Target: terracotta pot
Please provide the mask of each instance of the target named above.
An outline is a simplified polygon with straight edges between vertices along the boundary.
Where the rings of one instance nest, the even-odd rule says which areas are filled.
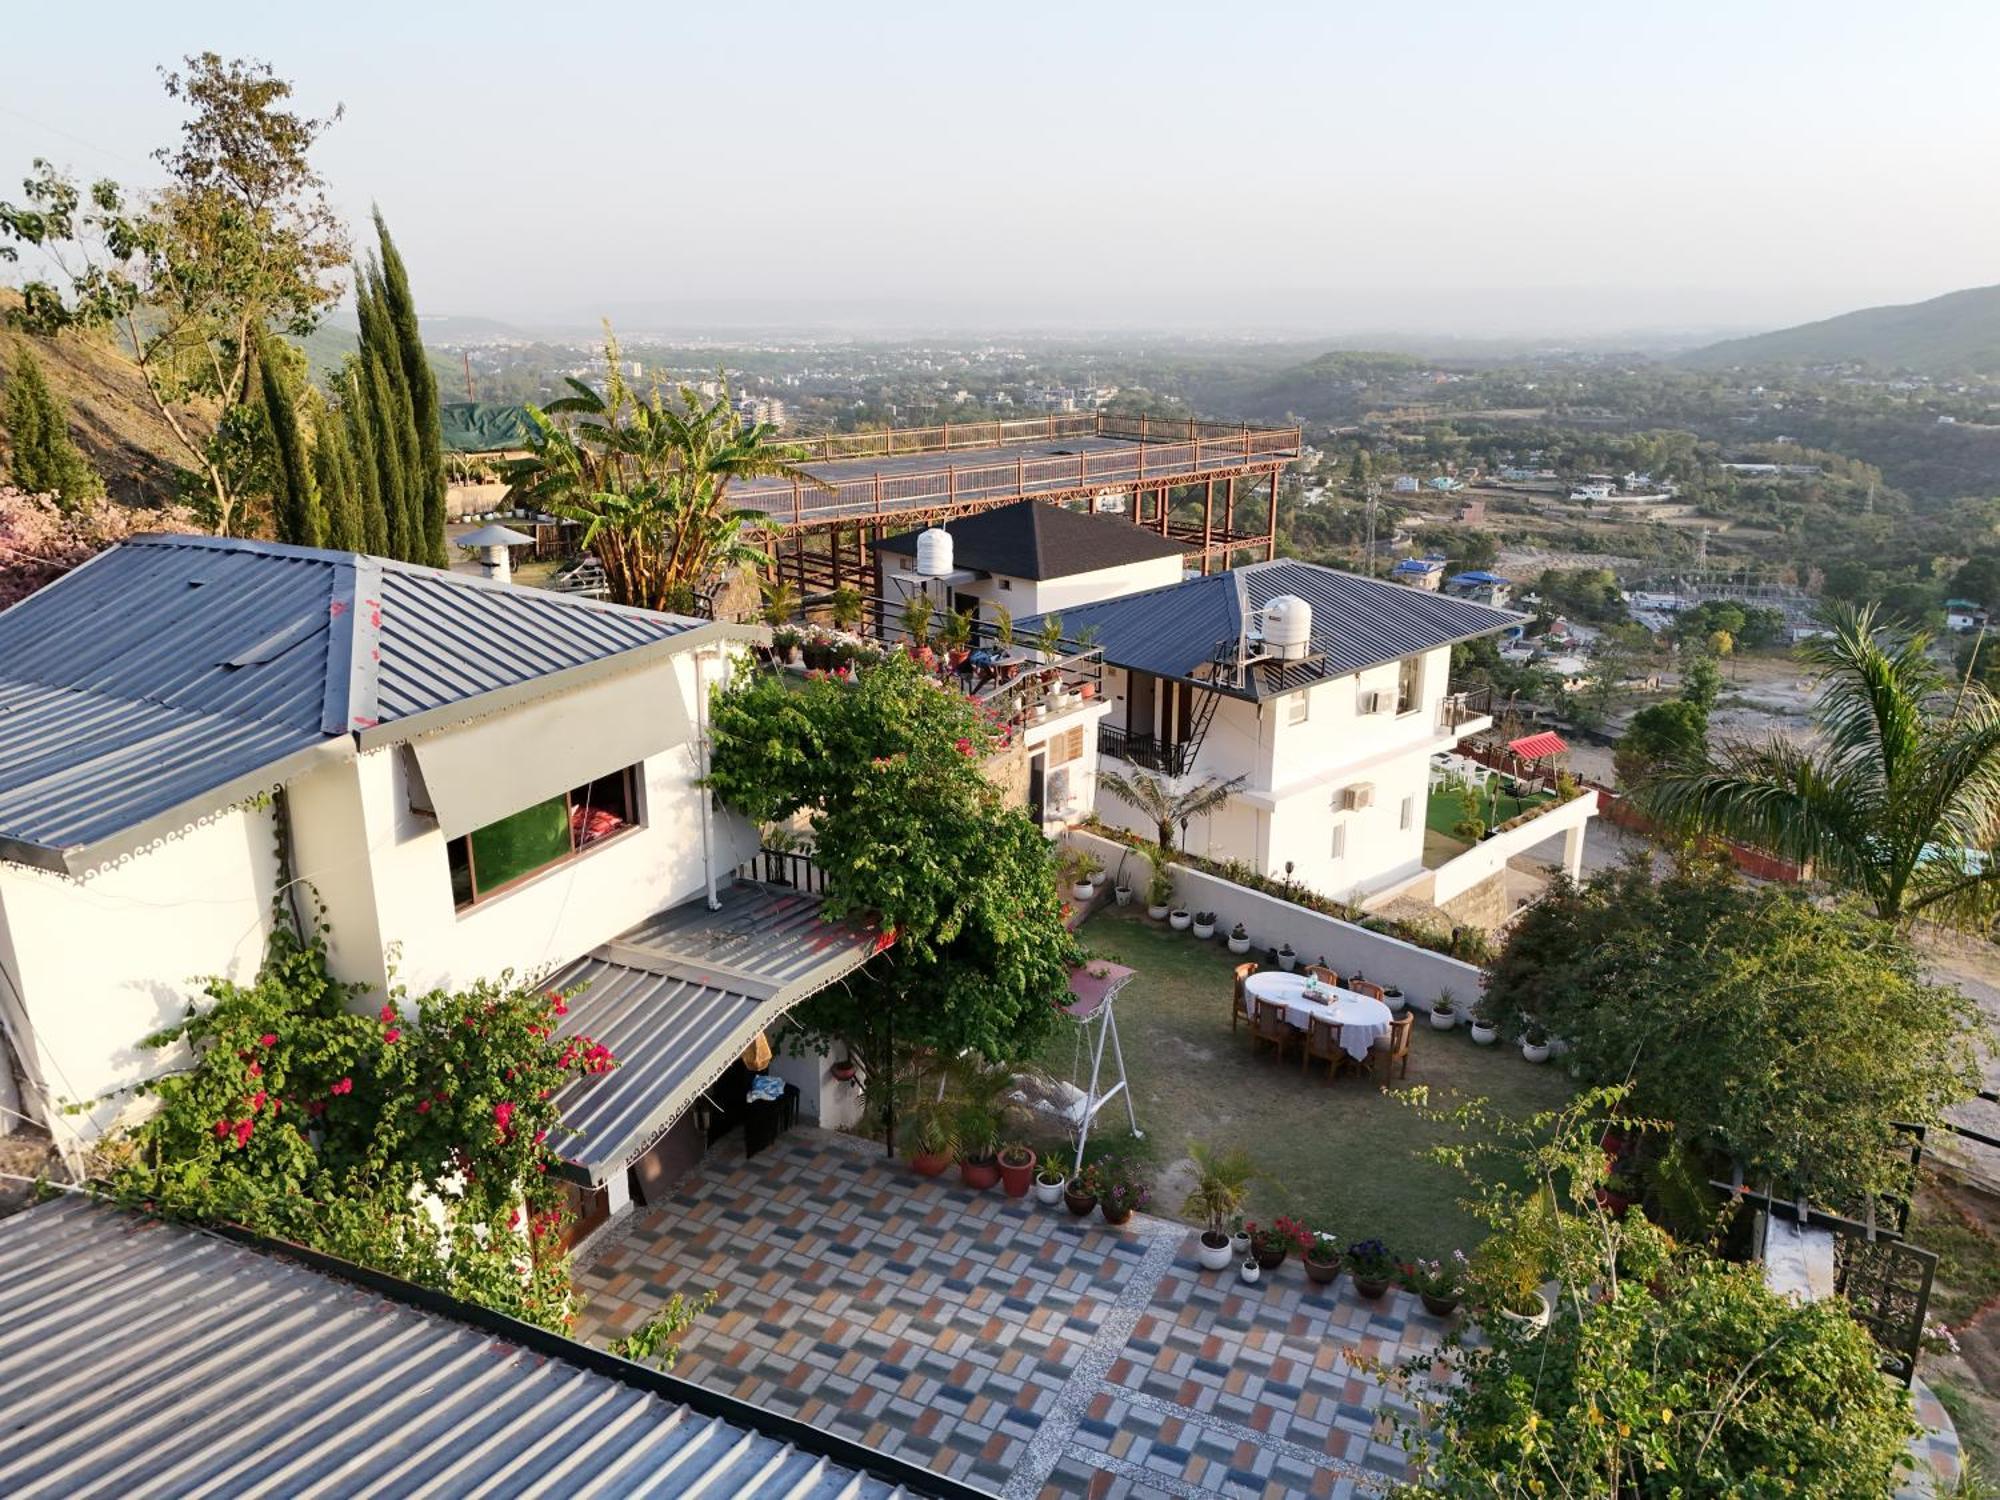
[[[1003,1190],[1007,1196],[1017,1198],[1025,1197],[1029,1192],[1033,1181],[1037,1159],[1033,1151],[1026,1151],[1025,1160],[1017,1164],[1012,1164],[1003,1158],[998,1165]]]
[[[1335,1281],[1340,1271],[1340,1261],[1323,1262],[1308,1258],[1303,1261],[1306,1274],[1310,1281],[1319,1285],[1329,1285]]]
[[[941,1175],[951,1166],[951,1157],[943,1153],[916,1153],[910,1159],[911,1166],[921,1175],[928,1177],[936,1177]]]
[[[1100,1209],[1104,1220],[1108,1225],[1117,1226],[1122,1226],[1131,1219],[1133,1211],[1130,1207],[1114,1210],[1108,1202],[1100,1205]]]
[[[965,1160],[960,1162],[961,1181],[966,1187],[980,1191],[990,1189],[1000,1181],[1001,1171],[996,1159],[988,1159],[983,1161]]]
[[[1063,1196],[1064,1203],[1072,1215],[1081,1218],[1090,1215],[1098,1205],[1096,1195],[1066,1189]]]
[[[1631,1206],[1632,1201],[1629,1196],[1599,1186],[1594,1193],[1597,1204],[1615,1218],[1624,1218]]]
[[[1282,1265],[1287,1257],[1287,1250],[1281,1246],[1273,1252],[1253,1245],[1251,1256],[1261,1268],[1267,1271],[1275,1270]]]
[[[1350,1278],[1357,1294],[1364,1298],[1372,1300],[1381,1298],[1387,1291],[1391,1283],[1388,1278],[1376,1279],[1365,1278],[1353,1274]]]
[[[1419,1298],[1428,1313],[1441,1318],[1449,1317],[1457,1310],[1461,1299],[1457,1297],[1439,1297],[1424,1292]]]
[[[833,1063],[830,1069],[831,1077],[838,1081],[847,1082],[855,1080],[857,1072],[856,1066],[850,1061]]]

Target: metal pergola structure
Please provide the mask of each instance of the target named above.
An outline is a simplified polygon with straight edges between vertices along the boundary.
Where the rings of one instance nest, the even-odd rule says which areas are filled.
[[[1074,1130],[1076,1167],[1081,1170],[1093,1121],[1106,1104],[1122,1096],[1126,1103],[1129,1124],[1135,1137],[1144,1138],[1135,1114],[1116,1023],[1115,1000],[1136,971],[1126,966],[1095,960],[1072,971],[1069,985],[1073,998],[1063,1011],[1078,1023],[1071,1078],[1074,1085],[1086,1051],[1090,1058],[1089,1079],[1082,1098],[1072,1108],[1070,1118]],[[1105,1087],[1104,1063],[1107,1044],[1116,1070],[1116,1082]]]
[[[745,481],[731,488],[732,504],[767,514],[783,533],[775,550],[780,576],[790,576],[802,594],[874,584],[873,544],[884,536],[1027,499],[1057,504],[1082,503],[1093,514],[1121,510],[1131,522],[1187,545],[1190,562],[1205,573],[1245,550],[1275,557],[1278,490],[1282,472],[1301,453],[1301,429],[1081,413],[1033,419],[849,434],[806,440],[802,467],[819,482],[781,478]],[[1176,506],[1200,498],[1200,520],[1186,507],[1177,519]]]

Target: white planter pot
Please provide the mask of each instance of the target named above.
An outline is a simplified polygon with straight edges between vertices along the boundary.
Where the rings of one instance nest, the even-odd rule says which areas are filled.
[[[1251,1241],[1246,1233],[1239,1232],[1231,1235],[1230,1246],[1233,1258],[1238,1264],[1251,1259]]]
[[[1258,1282],[1262,1273],[1260,1267],[1254,1259],[1247,1259],[1239,1263],[1239,1276],[1244,1283],[1251,1284]]]
[[[1095,892],[1095,887],[1087,883],[1074,883],[1072,887],[1072,894],[1074,899],[1079,902],[1087,902],[1093,899]]]
[[[1430,1014],[1429,1018],[1432,1028],[1441,1031],[1449,1031],[1455,1028],[1457,1021],[1457,1013],[1453,1011],[1441,1011],[1433,1010]]]
[[[1240,955],[1248,952],[1252,943],[1247,936],[1240,939],[1232,936],[1228,941],[1229,951],[1233,954]]]
[[[1280,950],[1277,956],[1277,962],[1281,970],[1285,972],[1293,972],[1298,961],[1298,957],[1296,953]]]
[[[1504,1308],[1498,1308],[1499,1316],[1518,1331],[1531,1337],[1538,1335],[1547,1328],[1552,1316],[1552,1308],[1546,1296],[1539,1291],[1534,1294],[1539,1309],[1537,1313],[1527,1315],[1515,1313]]]
[[[1409,1003],[1407,998],[1399,989],[1385,989],[1383,1003],[1387,1005],[1393,1014],[1400,1015],[1406,1011]]]
[[[1550,1048],[1546,1043],[1540,1044],[1532,1044],[1524,1040],[1521,1044],[1521,1054],[1527,1062],[1537,1064],[1546,1063],[1550,1056]]]
[[[1133,890],[1128,887],[1117,887],[1114,891],[1116,905],[1121,908],[1129,905],[1133,897]]]
[[[1205,924],[1195,923],[1192,928],[1194,936],[1199,940],[1209,940],[1213,938],[1216,929],[1213,923]]]
[[[1183,911],[1170,912],[1168,920],[1171,928],[1176,931],[1185,931],[1191,926],[1192,920],[1191,914]]]
[[[1227,1239],[1219,1246],[1211,1245],[1203,1236],[1197,1235],[1196,1246],[1199,1261],[1203,1268],[1212,1271],[1225,1269],[1236,1257]]]
[[[1475,1021],[1470,1028],[1471,1036],[1474,1043],[1483,1046],[1493,1045],[1497,1041],[1498,1031],[1496,1027],[1483,1025]]]
[[[1148,905],[1147,914],[1150,919],[1156,921],[1165,921],[1169,918],[1170,907],[1163,905],[1158,906]]]
[[[1038,1202],[1047,1206],[1052,1206],[1062,1202],[1066,1183],[1061,1180],[1051,1183],[1038,1176],[1033,1181],[1033,1194]]]

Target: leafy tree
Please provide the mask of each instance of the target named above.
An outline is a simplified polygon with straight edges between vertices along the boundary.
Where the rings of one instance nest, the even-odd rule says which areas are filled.
[[[1521,917],[1491,969],[1484,1005],[1510,1031],[1536,1024],[1572,1043],[1571,1061],[1588,1083],[1630,1083],[1632,1109],[1662,1123],[1715,1166],[1740,1161],[1750,1178],[1850,1209],[1869,1195],[1905,1189],[1894,1122],[1931,1123],[1979,1086],[1974,1040],[1982,1033],[1976,1010],[1960,993],[1927,980],[1911,944],[1895,929],[1778,887],[1744,887],[1718,862],[1688,860],[1657,884],[1644,863],[1600,874],[1582,887],[1563,882]]]
[[[0,424],[5,430],[11,450],[11,469],[15,483],[27,491],[52,493],[69,505],[103,495],[103,483],[69,437],[67,406],[49,385],[44,372],[32,349],[23,342],[0,404]]]
[[[770,556],[759,543],[776,525],[764,512],[730,508],[726,495],[733,481],[777,475],[820,489],[828,486],[796,465],[801,451],[777,445],[771,423],[743,424],[726,386],[712,399],[685,383],[671,402],[656,389],[648,399],[634,394],[622,375],[616,342],[607,335],[605,393],[570,377],[572,395],[542,408],[529,405],[531,455],[513,465],[509,475],[522,499],[584,524],[579,544],[594,551],[603,565],[612,601],[644,608],[686,611],[698,590],[729,566],[767,567]]]
[[[163,73],[166,94],[190,108],[178,146],[155,151],[167,183],[134,207],[125,188],[105,179],[86,190],[45,161],[36,161],[21,204],[0,203],[0,236],[38,249],[55,274],[24,283],[20,319],[30,330],[49,335],[66,328],[111,329],[138,368],[149,401],[207,487],[209,522],[222,534],[242,534],[254,524],[230,462],[231,415],[254,401],[255,340],[268,324],[303,337],[340,293],[334,274],[346,258],[345,237],[309,153],[332,119],[309,118],[284,107],[293,87],[264,64],[204,53],[187,58],[185,71]],[[207,437],[185,419],[185,404],[204,397],[222,405],[217,432]],[[19,254],[11,245],[0,245],[8,260]]]
[[[1169,851],[1174,847],[1177,829],[1183,831],[1192,819],[1218,809],[1246,783],[1242,775],[1227,780],[1213,775],[1183,791],[1175,792],[1167,782],[1148,772],[1136,771],[1129,775],[1099,770],[1098,785],[1154,823],[1158,846]]]
[[[1698,704],[1681,698],[1649,706],[1633,715],[1614,753],[1614,762],[1621,785],[1630,788],[1646,781],[1662,766],[1703,762],[1706,756],[1707,712]]]
[[[869,1101],[881,1115],[893,1150],[895,1098],[915,1048],[952,1058],[968,1050],[999,1064],[1034,1054],[1058,1024],[1077,947],[1064,925],[1048,843],[1020,809],[1006,806],[979,766],[993,735],[977,709],[898,655],[862,670],[852,682],[816,677],[795,688],[778,674],[743,675],[715,696],[711,784],[724,801],[762,823],[810,817],[815,851],[826,876],[826,913],[876,924],[883,947],[859,979],[812,997],[792,1013],[808,1039],[823,1049],[840,1042],[861,1065]]]
[[[1703,648],[1687,647],[1682,650],[1681,685],[1680,696],[1685,701],[1701,710],[1705,723],[1707,714],[1713,709],[1720,695],[1723,681],[1721,671],[1714,658]]]
[[[1458,1334],[1392,1371],[1414,1400],[1414,1416],[1394,1419],[1415,1459],[1413,1481],[1392,1491],[1396,1499],[1564,1496],[1571,1500],[1729,1500],[1746,1495],[1803,1500],[1869,1500],[1893,1492],[1914,1426],[1907,1394],[1879,1376],[1875,1343],[1839,1299],[1800,1302],[1769,1289],[1758,1265],[1731,1265],[1698,1245],[1678,1246],[1636,1210],[1616,1217],[1599,1196],[1609,1177],[1601,1133],[1644,1126],[1624,1116],[1620,1091],[1599,1088],[1563,1110],[1516,1122],[1478,1105],[1429,1117],[1459,1125],[1468,1143],[1434,1148],[1432,1157],[1460,1167],[1476,1185],[1471,1207],[1494,1232],[1474,1257],[1474,1291],[1489,1304],[1548,1276],[1558,1290],[1549,1327],[1535,1335],[1489,1314],[1477,1343]]]
[[[1813,866],[1821,878],[1861,896],[1883,921],[1897,922],[1920,915],[1952,924],[1982,925],[2000,904],[2000,749],[2000,704],[1977,683],[1955,683],[1929,655],[1930,635],[1878,627],[1873,609],[1835,606],[1828,617],[1833,634],[1803,643],[1799,654],[1819,670],[1820,689],[1812,711],[1819,738],[1807,744],[1775,736],[1762,745],[1733,741],[1707,767],[1669,770],[1655,777],[1639,794],[1648,813],[1672,829],[1729,836]]]
[[[1954,596],[1968,598],[1985,605],[1989,601],[2000,601],[2000,552],[1981,550],[1966,559],[1955,572],[1950,589]]]

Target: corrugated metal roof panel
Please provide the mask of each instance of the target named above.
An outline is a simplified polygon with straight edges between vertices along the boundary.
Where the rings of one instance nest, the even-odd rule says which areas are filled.
[[[601,1182],[651,1147],[717,1078],[757,1032],[773,1024],[791,1006],[857,968],[884,945],[873,931],[823,919],[820,898],[787,888],[740,882],[720,892],[721,910],[710,912],[703,897],[656,914],[551,979],[554,990],[580,986],[561,1025],[562,1036],[587,1035],[609,1048],[617,1062],[609,1072],[568,1083],[555,1101],[571,1133],[551,1147],[592,1183]]]
[[[656,1393],[408,1306],[292,1262],[208,1235],[71,1197],[0,1221],[0,1471],[0,1491],[15,1500],[219,1494],[235,1496],[668,1495],[785,1495],[807,1500],[898,1495],[904,1491],[745,1426],[705,1416]]]
[[[1255,669],[1238,695],[1261,699],[1503,629],[1525,618],[1516,613],[1300,562],[1280,560],[1061,611],[1066,636],[1093,629],[1107,661],[1117,666],[1190,681],[1204,681],[1218,646],[1233,650],[1243,621],[1238,589],[1253,612],[1280,595],[1300,596],[1312,607],[1312,640],[1323,662]],[[1017,633],[1032,634],[1040,618],[1017,622]]]
[[[702,623],[351,554],[213,537],[153,536],[125,542],[0,614],[0,854],[65,867],[62,856],[142,825],[345,732],[411,718],[679,636]]]

